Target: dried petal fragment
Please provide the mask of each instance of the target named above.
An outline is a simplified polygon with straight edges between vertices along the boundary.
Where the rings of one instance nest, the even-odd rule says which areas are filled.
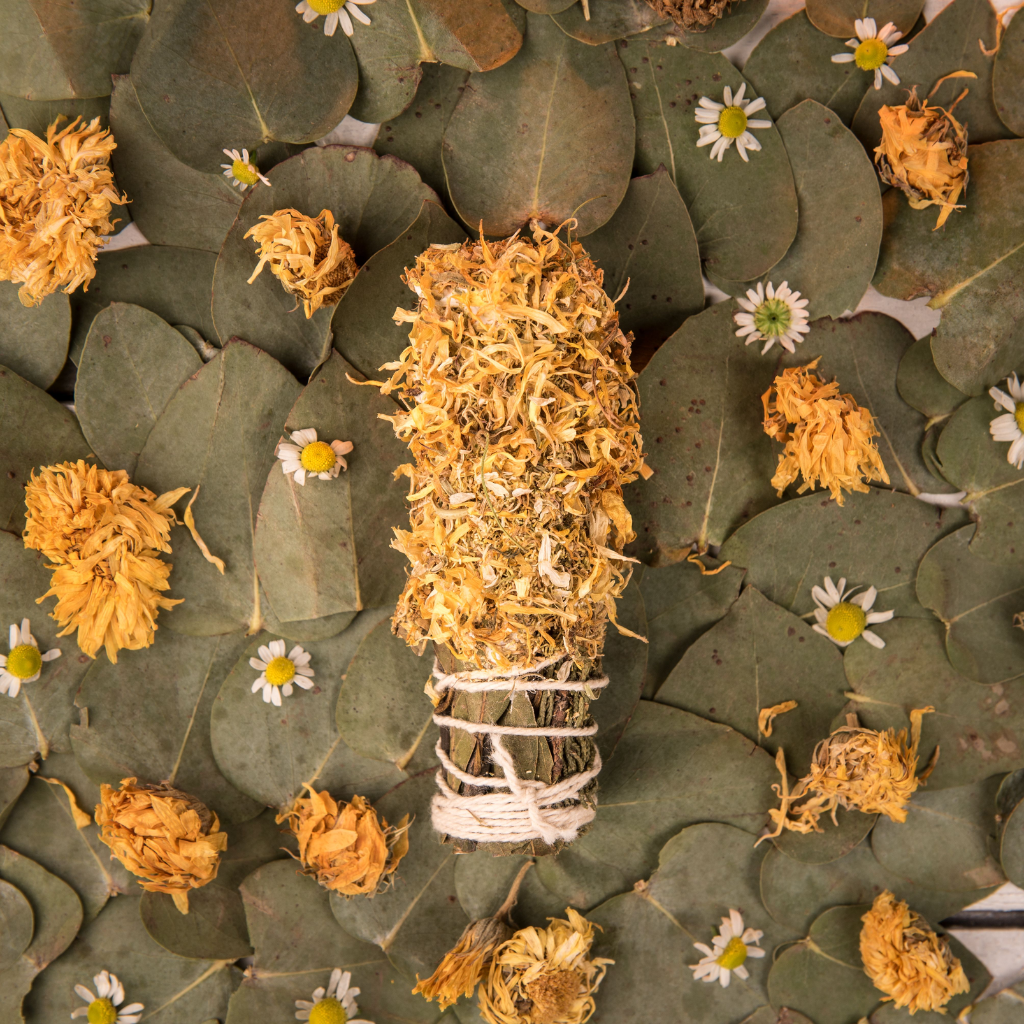
[[[798,707],[798,702],[794,700],[788,700],[770,707],[762,708],[758,717],[758,732],[768,738],[772,735],[774,719]]]

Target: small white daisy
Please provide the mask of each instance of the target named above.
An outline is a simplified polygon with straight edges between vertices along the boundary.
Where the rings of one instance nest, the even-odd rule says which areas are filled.
[[[891,620],[894,614],[893,610],[872,613],[871,609],[877,596],[877,589],[872,586],[862,593],[851,597],[854,588],[844,593],[846,586],[846,579],[841,577],[837,588],[829,576],[824,578],[824,587],[814,586],[811,593],[816,605],[815,613],[816,621],[812,629],[831,640],[838,646],[844,648],[861,635],[870,644],[878,649],[885,648],[885,642],[866,626]]]
[[[285,474],[294,474],[294,478],[300,485],[304,485],[307,473],[317,476],[322,480],[335,479],[343,468],[347,470],[347,463],[343,456],[353,451],[353,442],[334,440],[330,444],[317,440],[317,432],[314,427],[295,431],[290,435],[295,444],[290,444],[283,441],[278,444],[277,455],[283,463],[282,469]]]
[[[730,87],[725,87],[723,91],[724,103],[719,103],[706,97],[701,97],[694,117],[701,126],[697,148],[713,144],[710,157],[721,162],[725,152],[735,140],[738,153],[744,161],[748,162],[747,150],[758,151],[763,147],[747,129],[771,128],[771,120],[749,120],[749,115],[765,108],[766,104],[763,98],[748,100],[743,98],[746,85],[744,82],[734,96]]]
[[[17,624],[11,624],[9,635],[9,653],[5,656],[0,653],[0,694],[6,694],[13,698],[17,696],[23,683],[29,683],[38,680],[41,674],[42,664],[60,657],[62,652],[56,648],[43,653],[39,652],[37,640],[30,633],[30,619],[22,619],[20,630]]]
[[[734,321],[742,328],[735,333],[737,337],[747,336],[746,345],[762,340],[766,341],[761,354],[767,353],[777,340],[788,352],[795,352],[795,344],[803,341],[802,335],[809,332],[808,319],[806,311],[809,299],[801,299],[801,293],[792,291],[785,280],[776,290],[770,282],[765,286],[761,283],[746,292],[746,299],[739,297],[737,301],[744,311],[734,313]]]
[[[315,21],[318,16],[325,14],[324,35],[333,36],[339,24],[347,36],[353,36],[354,28],[350,15],[363,24],[370,25],[372,20],[360,9],[360,5],[369,5],[376,0],[301,0],[295,9],[307,24]]]
[[[237,149],[225,149],[221,151],[233,161],[229,164],[223,164],[219,165],[224,169],[224,176],[230,178],[232,183],[242,191],[260,181],[269,186],[271,185],[268,179],[258,171],[255,163],[251,161],[247,149],[243,149],[240,155]]]
[[[312,1001],[304,1000],[295,1000],[296,1011],[295,1016],[297,1020],[308,1021],[312,1024],[372,1024],[372,1022],[353,1017],[359,1011],[354,997],[360,994],[359,987],[350,987],[351,973],[337,968],[332,971],[327,988],[319,987],[312,992]]]
[[[890,65],[892,58],[908,51],[909,46],[905,44],[891,46],[903,36],[890,21],[878,32],[874,18],[864,18],[855,20],[855,30],[858,37],[846,40],[846,45],[854,49],[853,53],[840,53],[832,56],[831,60],[835,63],[855,62],[860,69],[874,72],[874,89],[881,89],[883,76],[894,85],[898,85],[901,81]]]
[[[750,928],[744,929],[743,919],[739,911],[730,908],[729,917],[722,918],[720,932],[712,940],[714,949],[703,943],[693,943],[694,947],[705,955],[697,965],[689,965],[694,972],[694,980],[702,979],[710,983],[717,980],[723,988],[729,986],[732,972],[745,981],[750,976],[744,964],[748,957],[763,958],[767,952],[756,944],[763,935],[763,931]]]
[[[1024,465],[1024,389],[1018,380],[1016,372],[1006,379],[1007,394],[999,388],[993,387],[989,389],[989,394],[994,400],[996,409],[1005,409],[1006,413],[990,421],[990,433],[994,440],[1001,442],[1010,442],[1006,460],[1020,470]]]
[[[140,1019],[144,1004],[134,1003],[121,1007],[125,997],[123,986],[115,975],[103,970],[93,978],[96,994],[82,984],[75,985],[75,992],[89,1005],[79,1007],[72,1012],[71,1018],[87,1017],[89,1024],[136,1024]]]
[[[251,657],[249,661],[251,667],[262,672],[252,686],[253,694],[262,688],[264,701],[280,707],[282,703],[282,692],[285,697],[292,696],[292,682],[304,689],[311,689],[314,685],[310,680],[315,674],[309,665],[312,656],[297,644],[285,657],[286,644],[284,640],[276,640],[258,648],[259,658]]]

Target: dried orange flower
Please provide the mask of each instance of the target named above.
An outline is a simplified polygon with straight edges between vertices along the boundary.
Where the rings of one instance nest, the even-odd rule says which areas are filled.
[[[860,937],[860,952],[865,971],[877,989],[885,993],[884,1001],[892,1001],[896,1008],[907,1007],[911,1016],[919,1010],[946,1013],[944,1008],[954,995],[968,992],[970,987],[960,962],[951,952],[946,938],[938,936],[921,916],[887,890],[875,897],[871,910],[862,917],[863,925]]]
[[[128,200],[116,190],[108,161],[116,143],[108,130],[101,130],[99,117],[86,125],[78,118],[58,133],[59,117],[47,130],[45,141],[26,129],[12,129],[0,147],[0,279],[23,284],[18,296],[25,306],[34,306],[62,286],[67,294],[95,277],[95,256],[117,221],[110,221],[111,206]]]
[[[298,796],[291,808],[277,816],[276,823],[286,822],[299,844],[298,858],[305,873],[312,876],[325,888],[344,895],[365,895],[371,897],[388,887],[401,860],[408,851],[408,814],[394,827],[389,828],[385,820],[379,821],[376,812],[366,799],[355,795],[350,802],[338,804],[326,790],[318,793],[307,783],[308,797]]]
[[[935,228],[941,227],[954,209],[964,209],[956,204],[968,181],[967,130],[952,114],[953,106],[948,110],[918,99],[915,88],[910,91],[906,104],[892,107],[884,104],[879,112],[883,139],[875,150],[875,162],[882,180],[901,189],[907,196],[912,209],[923,209],[931,205],[940,205],[940,211]]]
[[[136,785],[136,778],[125,778],[119,791],[104,783],[101,787],[101,801],[95,808],[95,819],[100,828],[100,840],[111,849],[112,856],[140,879],[140,884],[145,891],[169,893],[181,914],[188,914],[188,891],[204,886],[217,876],[220,853],[227,849],[227,834],[221,831],[218,816],[197,799],[165,782],[155,785]]]
[[[306,318],[310,318],[321,306],[337,304],[355,277],[357,268],[353,250],[341,237],[333,215],[325,208],[317,218],[307,216],[294,209],[284,209],[260,217],[260,223],[251,227],[244,237],[254,239],[258,246],[259,264],[247,282],[252,283],[268,263],[286,291],[302,301]]]
[[[595,926],[570,907],[566,909],[568,920],[550,918],[548,928],[529,927],[518,931],[495,950],[488,976],[479,988],[479,1007],[481,1015],[488,1024],[584,1024],[595,1012],[595,994],[612,960],[605,958],[590,958]]]
[[[23,534],[25,547],[43,552],[51,561],[51,588],[36,603],[54,595],[58,598],[51,616],[63,626],[60,637],[78,631],[78,647],[91,658],[104,645],[110,662],[116,662],[118,649],[141,650],[152,643],[159,611],[182,602],[164,597],[172,565],[159,557],[160,552],[170,553],[170,529],[175,520],[171,505],[190,489],[180,488],[159,496],[130,482],[126,471],[108,471],[80,460],[41,468],[26,487],[26,527]]]
[[[870,412],[857,404],[850,394],[840,394],[837,382],[827,383],[811,372],[820,361],[820,357],[805,366],[785,369],[762,396],[765,434],[785,444],[772,483],[780,497],[787,486],[802,476],[804,481],[798,490],[799,495],[820,485],[828,488],[839,505],[844,505],[843,490],[868,492],[867,480],[889,481],[873,437],[880,436]]]
[[[938,747],[926,772],[916,774],[923,715],[934,712],[931,706],[910,711],[910,743],[907,729],[878,731],[860,727],[855,714],[847,716],[847,723],[817,745],[812,756],[810,772],[789,792],[783,749],[777,751],[776,762],[783,780],[772,788],[780,798],[781,807],[768,811],[776,830],[757,841],[778,836],[784,829],[804,833],[823,831],[818,824],[820,816],[828,811],[835,825],[837,807],[869,814],[883,814],[894,822],[906,821],[906,806],[913,794],[931,772],[938,755]],[[799,807],[792,806],[802,798],[805,802]]]

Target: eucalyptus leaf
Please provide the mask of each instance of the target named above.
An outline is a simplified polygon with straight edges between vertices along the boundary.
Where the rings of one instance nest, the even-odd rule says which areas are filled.
[[[1000,840],[999,852],[1001,868],[1009,881],[1019,886],[1024,879],[1024,809],[1024,803],[1020,802],[1005,814]]]
[[[560,12],[552,12],[554,21],[567,35],[580,42],[594,46],[601,45],[649,31],[653,28],[672,25],[670,20],[657,14],[651,5],[644,0],[588,0],[586,13],[582,4],[575,4]]]
[[[266,631],[277,634],[286,639],[299,643],[316,640],[328,639],[337,635],[349,626],[356,616],[357,612],[345,612],[313,619],[284,622],[278,620],[261,586],[261,610],[263,618],[263,626]]]
[[[215,0],[197,7],[189,0],[167,0],[157,6],[152,23],[132,60],[131,75],[145,117],[177,158],[201,171],[216,173],[224,161],[223,148],[252,150],[272,140],[296,143],[313,142],[336,126],[349,109],[356,94],[358,71],[353,51],[344,36],[326,37],[321,24],[305,24],[292,7],[269,0]]]
[[[1019,20],[1015,26],[1012,19],[1001,37],[993,69],[993,98],[999,117],[1010,131],[1019,136],[1024,134],[1024,20]]]
[[[916,341],[906,349],[900,363],[896,378],[897,389],[905,402],[932,420],[941,420],[949,416],[966,400],[966,396],[942,377],[934,364],[930,336]]]
[[[705,266],[727,280],[744,281],[755,279],[773,267],[788,250],[797,233],[798,205],[792,169],[778,129],[755,130],[762,149],[744,162],[734,148],[726,152],[721,163],[709,158],[709,148],[697,148],[699,126],[693,116],[701,96],[722,102],[725,85],[736,92],[746,81],[724,56],[635,39],[619,53],[627,73],[636,119],[635,173],[648,174],[665,165],[688,208]],[[735,8],[749,7],[752,0],[746,0]]]
[[[81,355],[75,387],[75,407],[81,426],[97,458],[110,469],[134,473],[139,455],[153,425],[182,383],[201,368],[203,363],[191,345],[177,331],[154,314],[139,306],[114,302],[96,315]]]
[[[503,904],[520,869],[533,858],[518,855],[495,857],[489,851],[478,850],[457,857],[455,861],[455,884],[460,904],[469,919],[476,920],[495,915]],[[534,870],[529,870],[522,880],[517,899],[511,913],[513,921],[520,926],[546,926],[547,917],[564,917],[565,902],[545,888]]]
[[[928,781],[928,792],[975,783],[996,773],[1015,770],[1024,763],[1020,742],[1024,710],[1015,688],[1007,692],[1002,686],[984,687],[957,674],[947,661],[941,623],[907,619],[890,622],[884,632],[886,647],[879,651],[865,643],[852,644],[843,659],[852,692],[850,710],[857,713],[863,726],[874,729],[907,728],[909,711],[933,705],[936,713],[924,715],[919,760],[922,771],[937,744],[941,754]]]
[[[31,308],[22,305],[18,297],[19,285],[3,280],[0,284],[0,362],[31,383],[44,390],[53,384],[66,362],[71,325],[70,304],[67,295],[58,291],[46,297],[40,305]]]
[[[809,865],[828,864],[842,859],[860,844],[871,831],[878,816],[840,808],[836,812],[837,825],[827,818],[820,823],[821,831],[804,835],[786,830],[771,841],[783,854],[800,864]],[[819,740],[824,740],[831,730],[819,736]],[[803,772],[794,772],[792,766],[788,769],[793,774],[799,774]]]
[[[31,942],[34,930],[34,916],[30,903],[17,887],[0,879],[0,977],[18,963]]]
[[[485,75],[472,75],[445,129],[443,144],[444,167],[453,203],[464,223],[475,227],[480,221],[486,234],[507,236],[536,217],[552,229],[570,217],[577,217],[579,234],[587,235],[607,222],[623,198],[629,183],[635,128],[625,79],[612,46],[591,48],[568,37],[550,18],[530,13],[523,47],[512,61]]]
[[[1024,633],[1014,625],[1014,616],[1024,609],[1024,566],[1014,561],[990,562],[973,553],[970,544],[975,528],[969,525],[945,537],[929,550],[918,569],[917,592],[922,604],[932,609],[946,626],[946,650],[953,667],[961,674],[982,683],[995,684],[1017,679],[1024,675]]]
[[[249,658],[258,656],[258,648],[275,638],[267,633],[254,638],[220,688],[211,712],[211,736],[214,756],[225,777],[242,792],[270,807],[287,808],[302,792],[307,781],[341,799],[357,794],[373,799],[402,779],[399,769],[363,757],[348,748],[335,728],[333,717],[343,675],[365,635],[381,618],[380,612],[364,612],[340,635],[305,645],[311,656],[314,686],[311,690],[297,689],[279,708],[264,702],[260,693],[251,690],[260,670],[250,667]]]
[[[287,293],[268,267],[250,284],[246,283],[257,266],[256,245],[243,237],[262,217],[291,207],[313,218],[326,208],[334,215],[341,237],[352,246],[357,263],[362,267],[372,255],[389,244],[415,220],[424,201],[436,198],[411,167],[394,158],[378,158],[372,151],[354,147],[329,146],[309,149],[272,168],[267,175],[272,187],[257,185],[247,194],[219,255],[213,287],[213,314],[221,341],[238,335],[271,354],[304,379],[325,356],[334,308],[325,305],[308,320],[295,297]]]
[[[1018,1024],[1024,1009],[1024,984],[1019,983],[1013,986],[1005,988],[981,999],[971,1007],[971,1024]]]
[[[535,13],[548,15],[557,14],[573,6],[579,0],[517,0],[520,6],[527,10]]]
[[[863,0],[807,0],[807,16],[816,29],[827,35],[840,38],[855,36],[855,21],[865,16],[865,12],[874,18],[878,29],[891,21],[905,37],[914,26],[924,6],[923,0],[871,0],[871,4],[865,4]]]
[[[242,198],[241,194],[219,170],[209,173],[195,169],[175,157],[153,129],[142,110],[131,77],[116,76],[111,101],[111,127],[118,144],[110,160],[118,184],[130,198],[132,218],[150,243],[198,249],[217,253],[235,217]]]
[[[0,768],[0,831],[3,826],[28,783],[30,776],[29,768],[28,765]]]
[[[109,127],[110,96],[108,84],[108,95],[95,98],[76,98],[57,100],[47,100],[27,99],[0,91],[0,105],[3,109],[3,115],[10,128],[27,129],[42,139],[46,138],[47,128],[56,122],[59,117],[67,118],[62,123],[63,128],[77,117],[82,117],[85,122],[90,122],[98,117],[103,128]],[[126,208],[122,207],[118,212],[122,217],[122,225],[126,216],[131,219]]]

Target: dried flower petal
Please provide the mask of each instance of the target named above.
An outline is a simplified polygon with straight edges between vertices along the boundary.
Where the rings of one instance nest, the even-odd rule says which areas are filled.
[[[773,729],[773,723],[775,718],[798,707],[798,702],[794,700],[788,700],[770,707],[762,708],[758,717],[758,731],[766,737],[771,737]]]

